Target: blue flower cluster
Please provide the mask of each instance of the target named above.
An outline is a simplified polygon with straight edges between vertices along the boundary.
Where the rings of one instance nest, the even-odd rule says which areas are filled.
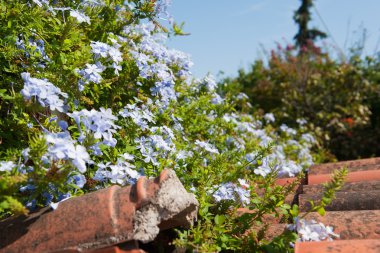
[[[81,104],[84,99],[69,96],[47,80],[34,78],[27,71],[21,74],[24,84],[21,94],[26,99],[36,101],[42,106],[50,108],[42,132],[47,144],[47,152],[42,156],[43,169],[47,173],[53,169],[66,170],[66,189],[62,190],[50,183],[41,198],[47,203],[64,199],[84,189],[87,183],[94,181],[97,188],[115,184],[123,185],[133,183],[144,174],[151,175],[167,166],[184,174],[197,171],[219,171],[219,161],[228,161],[230,167],[243,168],[252,178],[265,177],[275,171],[281,176],[294,176],[313,163],[309,148],[316,141],[311,134],[300,134],[295,130],[283,124],[278,132],[270,126],[275,120],[274,114],[266,114],[262,118],[235,111],[230,102],[246,103],[247,97],[243,92],[230,97],[218,93],[218,85],[214,77],[210,75],[198,80],[193,77],[190,71],[192,63],[188,54],[167,48],[164,44],[168,37],[165,33],[158,31],[157,25],[151,21],[145,20],[137,24],[127,25],[119,35],[108,31],[103,37],[87,38],[84,48],[91,51],[90,57],[76,68],[72,77],[78,85],[80,93],[76,91],[70,93],[91,99],[92,87],[101,87],[93,109],[90,104]],[[211,201],[230,200],[249,205],[252,186],[242,177],[231,183],[219,176],[215,185],[206,187]],[[66,7],[50,8],[48,0],[33,0],[38,6],[51,10],[47,14],[55,15],[52,11],[67,13],[85,28],[96,20],[90,20],[89,8],[102,8],[104,2],[97,0],[80,1],[76,9]],[[29,40],[28,46],[20,38],[15,46],[29,54],[38,53],[46,63],[52,54],[42,40]],[[158,17],[172,21],[167,11],[170,0],[152,1]],[[124,6],[115,7],[116,14],[139,7],[132,2],[125,1]],[[0,164],[0,172],[8,172],[19,165],[3,160]],[[24,149],[24,163],[20,168],[25,174],[32,170],[27,164],[30,149]],[[131,89],[117,93],[117,99],[107,99],[114,94],[110,83]],[[39,185],[31,178],[21,190],[33,192]],[[263,157],[259,157],[258,150],[273,147]],[[199,185],[196,176],[191,178],[195,193]],[[29,131],[36,130],[36,122],[28,122]],[[33,206],[36,200],[31,198],[27,205]],[[107,103],[108,109],[103,108],[99,101]],[[34,73],[44,74],[39,67]]]
[[[78,126],[80,133],[79,141],[83,141],[90,133],[96,139],[102,139],[102,144],[112,147],[116,146],[117,140],[112,136],[120,127],[115,124],[114,121],[117,120],[117,117],[113,115],[111,109],[100,108],[100,111],[93,109],[89,112],[86,108],[80,111],[76,111],[66,114],[74,119]],[[97,148],[99,147],[95,145],[94,149],[97,155],[101,155],[101,151]],[[84,129],[81,128],[83,124]]]
[[[86,163],[91,163],[90,157],[85,147],[81,145],[76,145],[74,139],[73,141],[71,137],[68,132],[63,132],[59,133],[49,133],[45,135],[46,141],[48,144],[48,150],[47,154],[43,157],[43,161],[47,163],[51,164],[55,161],[66,160],[70,161],[78,170],[79,172],[84,173],[86,170]]]
[[[51,111],[58,110],[56,111],[62,112],[66,111],[64,100],[60,97],[66,98],[69,96],[60,90],[60,88],[56,87],[51,83],[46,80],[36,78],[32,78],[29,73],[25,72],[21,74],[24,83],[24,87],[21,91],[21,93],[24,97],[24,98],[29,100],[34,96],[40,104],[45,107],[49,107]]]
[[[127,37],[141,36],[139,45],[130,39],[130,43],[132,47],[131,54],[135,60],[140,72],[140,76],[146,79],[155,79],[155,86],[151,88],[152,96],[159,96],[162,102],[166,105],[168,105],[170,101],[178,99],[174,88],[176,76],[183,80],[191,78],[190,68],[193,64],[190,59],[189,55],[186,54],[177,50],[170,50],[163,46],[163,42],[167,39],[167,36],[161,33],[153,33],[155,27],[153,23],[149,22],[133,27],[127,27],[124,32]],[[171,67],[176,66],[180,69],[177,73],[173,73]]]
[[[134,156],[127,153],[123,153],[114,165],[109,162],[103,163],[97,163],[98,170],[97,170],[93,179],[103,182],[103,181],[108,180],[114,184],[118,184],[122,185],[135,183],[137,179],[142,175],[135,170],[135,166],[130,163],[134,161]]]
[[[232,182],[225,183],[215,188],[217,189],[213,194],[214,199],[219,202],[221,201],[230,200],[235,201],[237,196],[238,197],[241,203],[241,204],[246,205],[250,203],[250,193],[249,186],[245,180],[244,179],[240,179],[238,184],[230,183]]]

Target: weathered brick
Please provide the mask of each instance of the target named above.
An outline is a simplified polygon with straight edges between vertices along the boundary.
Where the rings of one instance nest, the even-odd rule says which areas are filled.
[[[371,191],[376,191],[376,190],[380,191],[380,181],[363,181],[365,182],[361,182],[345,183],[339,190],[339,192],[357,192],[364,191],[362,192]],[[319,184],[315,184],[313,185],[303,185],[303,193],[306,194],[318,194],[322,192],[323,190],[323,185]]]
[[[351,239],[380,239],[380,210],[362,210],[360,211],[329,211],[323,216],[321,216],[317,213],[309,213],[305,218],[309,220],[313,219],[326,225],[332,226],[334,228],[334,232],[340,235],[340,239],[346,240]],[[303,212],[299,215],[302,216]]]
[[[327,163],[316,165],[311,166],[308,172],[309,175],[330,174],[336,169],[340,169],[344,167],[348,167],[346,168],[351,172],[355,171],[372,170],[379,170],[380,168],[380,158],[370,158],[366,159],[361,159],[357,160],[345,161],[333,163]]]
[[[357,171],[349,172],[346,178],[345,177],[345,182],[362,182],[369,181],[380,180],[380,170],[366,170],[362,171]],[[331,181],[332,174],[310,174],[308,175],[308,179],[307,181],[309,185],[326,183],[330,181]]]
[[[332,241],[310,242],[297,242],[295,245],[295,253],[354,253],[380,253],[380,240],[368,239],[370,240],[336,240]]]
[[[132,240],[140,240],[146,242],[154,239],[159,230],[158,225],[165,220],[165,228],[181,225],[188,226],[196,214],[198,203],[193,194],[187,193],[172,170],[164,170],[157,179],[148,180],[144,177],[140,178],[136,185],[127,187],[114,186],[78,197],[61,202],[56,210],[52,211],[47,208],[42,209],[37,213],[27,216],[13,217],[0,222],[0,250],[7,253],[20,252],[50,252],[68,249],[79,250],[86,250],[100,248],[113,245]]]
[[[332,202],[332,203],[325,207],[326,210],[331,211],[357,210],[375,210],[380,209],[380,191],[361,191],[359,192],[336,192],[335,194],[336,198]],[[301,211],[306,211],[310,210],[310,205],[309,201],[312,200],[315,202],[321,200],[322,196],[319,192],[318,194],[303,194],[299,195],[299,207]]]

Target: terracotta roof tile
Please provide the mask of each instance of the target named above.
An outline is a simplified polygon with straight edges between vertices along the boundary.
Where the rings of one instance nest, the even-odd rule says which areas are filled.
[[[340,239],[380,239],[380,210],[362,210],[360,211],[332,211],[326,212],[325,216],[321,216],[317,213],[310,213],[306,216],[308,220],[309,219],[313,219],[326,225],[332,226],[334,229],[334,233],[340,234]]]
[[[345,167],[347,167],[349,171],[375,170],[376,170],[380,169],[380,159],[379,157],[377,158],[372,158],[356,160],[345,161],[333,163],[327,163],[316,165],[311,166],[309,170],[309,175],[328,174],[332,173],[334,169],[339,169]]]
[[[380,240],[349,240],[341,241],[337,240],[335,241],[311,242],[297,242],[295,245],[295,253],[380,253]]]
[[[377,180],[380,181],[380,170],[365,170],[363,171],[357,171],[349,172],[345,181],[348,182],[360,182]],[[329,182],[331,179],[331,174],[309,174],[308,177],[308,184],[319,184]]]
[[[380,209],[380,191],[355,191],[353,192],[336,192],[335,194],[336,198],[332,202],[331,204],[325,207],[326,210],[331,211],[354,210],[375,210]],[[316,193],[314,194],[299,194],[299,207],[301,211],[306,211],[310,210],[310,205],[309,200],[317,201],[322,198],[322,193]]]
[[[4,245],[0,252],[45,252],[68,253],[82,252],[93,253],[144,253],[139,248],[136,240],[145,241],[152,241],[159,231],[174,227],[188,225],[197,212],[197,203],[194,197],[186,192],[172,171],[167,170],[154,180],[140,179],[135,186],[122,188],[116,186],[62,202],[57,210],[53,212],[47,208],[43,209],[27,217],[11,218],[0,222],[0,245]],[[327,212],[323,217],[316,213],[307,214],[306,219],[312,219],[334,228],[334,232],[340,235],[340,240],[317,242],[297,242],[295,246],[295,253],[336,252],[363,252],[367,253],[380,252],[380,157],[311,166],[307,178],[302,180],[301,185],[286,199],[286,203],[293,204],[299,204],[301,212],[308,209],[307,200],[319,200],[323,189],[321,184],[330,181],[332,172],[336,168],[348,167],[349,173],[345,184],[336,194],[336,199],[326,208]],[[269,240],[281,234],[286,226],[286,220],[264,215],[263,224],[250,228],[255,232],[262,235],[264,239]],[[162,207],[160,191],[171,187],[175,193],[167,202],[172,203],[179,202],[173,207]],[[284,186],[293,183],[296,178],[281,178],[276,180],[276,184]],[[240,215],[256,211],[240,208]],[[175,177],[176,184],[164,182]],[[187,196],[185,203],[178,196]],[[169,208],[169,216],[165,208]],[[160,220],[152,223],[152,220]],[[158,237],[154,243],[158,243]]]
[[[50,252],[68,249],[79,250],[86,250],[100,248],[113,245],[132,240],[139,240],[145,242],[152,241],[159,232],[158,224],[165,222],[161,229],[179,226],[188,226],[196,216],[198,203],[193,194],[187,193],[173,171],[165,169],[157,179],[148,180],[143,177],[139,179],[136,185],[127,187],[114,186],[78,197],[61,202],[56,210],[52,211],[47,207],[27,217],[22,216],[8,219],[0,222],[0,244],[3,251],[8,253],[17,252]]]
[[[359,192],[363,191],[365,192],[367,191],[380,190],[380,181],[364,181],[366,182],[361,182],[345,183],[339,191],[340,192]],[[317,194],[321,193],[323,189],[323,185],[319,184],[314,184],[316,185],[303,185],[303,193],[306,194]]]

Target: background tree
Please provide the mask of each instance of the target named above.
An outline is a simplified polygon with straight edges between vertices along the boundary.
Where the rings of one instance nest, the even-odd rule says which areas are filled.
[[[321,31],[316,28],[309,29],[308,25],[311,20],[311,14],[310,10],[313,5],[313,0],[301,0],[301,5],[295,12],[293,18],[295,22],[298,26],[298,31],[294,38],[296,45],[302,53],[304,50],[314,46],[314,42],[319,38],[326,38],[327,34]]]

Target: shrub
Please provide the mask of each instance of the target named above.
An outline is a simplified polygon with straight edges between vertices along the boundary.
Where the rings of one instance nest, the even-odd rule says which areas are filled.
[[[249,228],[252,223],[261,221],[266,214],[290,217],[290,206],[283,201],[295,185],[283,187],[275,185],[276,176],[301,176],[304,169],[311,165],[313,158],[310,151],[315,139],[302,125],[297,130],[282,124],[280,129],[273,128],[274,115],[256,116],[235,110],[236,104],[248,109],[244,95],[231,92],[217,94],[217,84],[211,75],[199,80],[193,78],[190,71],[191,63],[189,55],[163,46],[171,30],[162,19],[170,20],[175,34],[181,34],[167,11],[168,1],[99,1],[93,0],[79,1],[18,0],[0,3],[0,29],[3,36],[0,41],[1,114],[0,129],[0,211],[1,217],[22,213],[114,184],[125,185],[133,183],[141,176],[155,176],[166,167],[173,168],[187,189],[194,192],[200,202],[199,219],[192,229],[180,232],[175,244],[200,251],[244,250],[252,252],[270,243]],[[287,249],[296,236],[290,232],[279,239]],[[237,217],[236,209],[242,206],[252,209],[255,213]]]
[[[289,44],[285,49],[278,45],[277,50],[272,50],[266,65],[262,60],[256,60],[249,71],[240,70],[238,78],[225,80],[226,83],[230,83],[248,95],[254,108],[275,114],[279,124],[285,123],[291,126],[297,125],[297,119],[305,119],[307,123],[307,128],[316,134],[321,144],[334,155],[341,159],[352,159],[377,154],[368,152],[367,148],[361,148],[351,140],[353,130],[367,128],[370,122],[371,112],[370,98],[374,96],[377,82],[368,75],[369,70],[365,61],[354,57],[347,63],[338,61],[330,58],[329,54],[311,51],[298,55],[296,48]],[[349,142],[353,145],[342,146],[342,137],[345,142]],[[359,131],[357,135],[363,134],[365,131]],[[334,159],[326,155],[327,160]]]

